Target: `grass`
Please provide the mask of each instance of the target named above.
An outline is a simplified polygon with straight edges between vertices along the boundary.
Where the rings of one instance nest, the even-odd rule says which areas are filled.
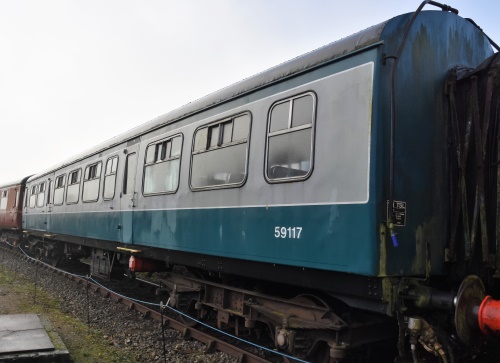
[[[37,289],[35,302],[35,288],[33,283],[15,271],[10,270],[0,264],[0,314],[22,314],[31,313],[43,315],[51,322],[53,328],[60,336],[70,353],[72,363],[136,363],[135,359],[108,342],[103,333],[93,328],[89,329],[87,324],[60,310],[60,301],[44,291]],[[49,336],[54,335],[54,333],[49,332]],[[58,343],[53,340],[54,345]]]

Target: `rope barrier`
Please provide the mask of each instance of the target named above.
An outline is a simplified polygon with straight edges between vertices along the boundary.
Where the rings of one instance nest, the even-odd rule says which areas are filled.
[[[71,273],[54,267],[42,261],[36,259],[30,256],[19,246],[12,245],[6,242],[10,246],[19,248],[24,255],[30,259],[51,267],[66,274],[91,281],[100,287],[120,297],[140,304],[147,305],[159,308],[161,312],[165,307],[173,312],[185,317],[203,326],[226,336],[270,353],[294,360],[301,363],[311,363],[311,362],[294,357],[260,345],[233,335],[209,325],[190,316],[168,305],[170,299],[168,299],[167,304],[150,302],[132,298],[126,296],[118,293],[110,289],[94,279],[91,275],[84,276]]]

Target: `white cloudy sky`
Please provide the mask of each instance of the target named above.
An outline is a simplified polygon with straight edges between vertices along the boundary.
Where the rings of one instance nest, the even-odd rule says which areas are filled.
[[[420,0],[343,0],[134,0],[0,0],[0,183],[20,178],[43,170],[58,162],[173,109],[277,64],[402,13],[413,11],[420,5]],[[462,16],[473,18],[491,38],[500,44],[500,29],[498,25],[499,0],[446,0],[459,9]]]

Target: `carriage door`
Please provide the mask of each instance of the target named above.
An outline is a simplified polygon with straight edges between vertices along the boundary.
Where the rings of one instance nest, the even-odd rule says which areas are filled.
[[[37,185],[37,191],[35,201],[36,199],[35,205],[36,209],[35,211],[38,215],[36,225],[39,230],[47,232],[48,216],[46,205],[47,191],[47,181],[43,181]]]
[[[139,145],[134,145],[127,148],[123,172],[121,197],[120,201],[121,217],[122,221],[121,226],[121,235],[123,243],[133,243],[133,210],[137,203],[136,179],[137,171],[137,164],[139,149]]]
[[[52,204],[52,200],[51,200],[53,192],[53,184],[52,179],[54,178],[49,178],[46,183],[45,202],[45,223],[46,231],[49,232],[51,231],[51,220]]]

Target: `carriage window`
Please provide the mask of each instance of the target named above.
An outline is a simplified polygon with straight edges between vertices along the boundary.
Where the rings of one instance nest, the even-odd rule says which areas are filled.
[[[7,208],[8,192],[9,191],[5,190],[1,192],[0,209],[1,210],[6,210]]]
[[[106,163],[106,167],[105,171],[104,182],[103,198],[106,200],[110,200],[114,198],[115,192],[116,178],[118,162],[118,158],[117,156],[109,158]]]
[[[39,207],[43,207],[44,205],[45,200],[46,182],[42,182],[44,183],[40,183],[38,187],[38,192],[36,206]]]
[[[79,170],[72,171],[68,176],[68,185],[66,193],[66,203],[69,204],[73,204],[78,203],[79,197],[80,183],[81,173],[81,169],[77,169]]]
[[[37,186],[35,185],[34,185],[30,188],[29,199],[29,207],[34,209],[36,202]]]
[[[64,200],[64,193],[65,179],[65,175],[61,175],[56,177],[55,181],[54,198],[54,202],[53,200],[54,205],[62,205]]]
[[[267,142],[266,177],[271,182],[302,180],[306,179],[312,172],[313,158],[314,123],[315,119],[315,95],[312,93],[307,93],[286,100],[280,101],[272,106],[269,115]]]
[[[198,129],[195,133],[191,167],[191,177],[190,184],[192,189],[194,189],[241,186],[246,178],[247,168],[248,141],[250,129],[251,117],[249,113],[245,113]]]
[[[98,200],[99,192],[101,171],[101,167],[102,163],[101,162],[89,165],[85,168],[85,173],[84,178],[83,185],[82,202],[94,202]]]
[[[182,142],[182,135],[178,135],[171,138],[167,139],[148,145],[146,152],[146,162],[144,168],[143,195],[149,195],[163,193],[173,193],[177,190],[179,183],[180,162]]]

